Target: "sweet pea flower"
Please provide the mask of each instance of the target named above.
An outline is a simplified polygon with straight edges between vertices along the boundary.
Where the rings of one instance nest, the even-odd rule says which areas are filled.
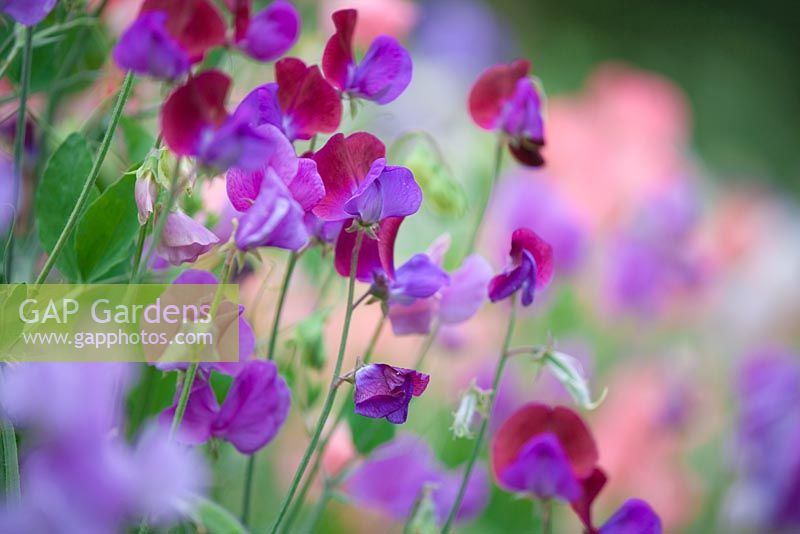
[[[326,44],[322,62],[322,67],[326,77],[337,89],[354,97],[373,101],[379,104],[386,104],[396,99],[409,85],[412,75],[412,62],[409,54],[395,38],[385,35],[377,37],[372,43],[360,63],[356,63],[353,51],[353,38],[357,17],[357,10],[347,9],[334,12],[332,16],[336,31]]]
[[[256,339],[252,327],[244,316],[244,307],[239,305],[238,324],[238,342],[239,362],[199,362],[199,370],[207,374],[213,370],[231,376],[236,376],[242,368],[241,363],[250,360],[255,352]],[[179,285],[218,285],[219,281],[215,275],[207,271],[188,269],[179,275],[172,283]],[[156,367],[162,371],[181,370],[187,369],[189,364],[184,362],[156,362]],[[220,335],[225,336],[224,332]]]
[[[519,228],[512,233],[512,244],[510,254],[512,262],[506,271],[494,277],[489,284],[489,298],[493,303],[509,297],[518,291],[522,291],[522,305],[527,306],[533,303],[535,291],[545,288],[553,278],[553,248],[534,232],[527,228]]]
[[[14,165],[11,159],[7,157],[0,151],[0,233],[5,232],[11,222],[16,215],[17,201],[14,197],[14,193],[16,186],[17,175],[14,171]]]
[[[164,227],[164,232],[156,250],[158,255],[173,265],[179,265],[183,263],[194,263],[198,257],[207,252],[220,241],[216,235],[179,209],[168,214]]]
[[[243,116],[229,116],[225,108],[225,98],[229,91],[231,79],[220,71],[209,70],[192,77],[183,85],[174,90],[163,105],[161,113],[161,129],[166,145],[178,156],[193,156],[203,163],[222,170],[237,167],[247,170],[257,170],[272,156],[275,149],[273,140],[258,129],[251,126]]]
[[[600,468],[596,468],[589,476],[582,480],[582,494],[580,498],[570,504],[583,524],[587,534],[662,534],[661,520],[648,503],[639,499],[629,499],[599,528],[595,527],[592,519],[591,506],[608,480],[605,474]]]
[[[425,391],[430,380],[430,376],[411,369],[399,368],[384,364],[369,364],[358,369],[355,374],[355,385],[354,394],[355,412],[360,415],[372,418],[386,418],[390,423],[401,424],[406,421],[408,414],[408,408],[412,398],[419,396]]]
[[[292,4],[284,0],[277,0],[251,18],[251,0],[225,0],[229,7],[233,4],[235,31],[235,42],[236,46],[253,58],[263,62],[271,61],[284,55],[295,43],[299,37],[301,23],[299,14]]]
[[[558,406],[554,408],[538,403],[531,403],[523,406],[504,422],[493,438],[491,448],[492,468],[500,486],[510,491],[528,494],[540,499],[559,498],[568,502],[579,499],[582,494],[580,480],[591,475],[597,463],[598,453],[594,440],[588,428],[579,415],[567,408]]]
[[[0,0],[0,12],[7,14],[17,22],[26,26],[34,26],[43,20],[55,7],[57,0]]]
[[[479,255],[474,254],[467,257],[459,268],[447,277],[447,283],[440,283],[439,289],[425,298],[417,298],[410,302],[390,301],[389,318],[395,335],[428,334],[435,319],[441,324],[453,325],[465,322],[475,314],[486,299],[486,287],[492,275],[492,269],[486,260]],[[445,235],[435,241],[428,250],[427,255],[435,266],[441,266],[444,256],[450,244],[449,236]]]
[[[112,55],[117,65],[124,69],[129,70],[141,75],[149,75],[155,78],[172,80],[180,77],[188,71],[190,67],[189,56],[180,45],[169,33],[166,26],[168,14],[162,11],[143,12],[122,35],[113,50]]]
[[[157,186],[151,175],[137,177],[135,184],[134,192],[138,213],[138,218],[140,225],[144,225],[148,221],[154,210],[154,206],[157,196]]]
[[[306,214],[315,207],[326,193],[315,162],[310,159],[297,157],[291,144],[276,127],[268,124],[260,127],[262,132],[273,140],[276,150],[265,166],[253,172],[235,168],[228,172],[226,182],[229,199],[236,210],[243,212],[235,238],[237,247],[244,251],[265,245],[297,251],[305,247],[310,238],[306,222]]]
[[[342,110],[342,103],[335,89],[322,76],[318,66],[307,66],[301,60],[294,58],[286,58],[277,62],[275,66],[276,82],[263,85],[255,89],[245,97],[236,110],[235,115],[242,117],[254,128],[269,123],[279,128],[291,142],[297,139],[307,140],[319,133],[332,133],[337,130],[341,120]]]
[[[415,436],[401,436],[376,448],[364,462],[354,470],[345,482],[347,493],[358,505],[378,510],[399,522],[407,520],[426,485],[434,485],[432,497],[437,523],[442,524],[454,502],[463,474],[460,470],[448,471],[436,459],[427,443]],[[489,492],[488,474],[484,466],[478,464],[475,468],[468,482],[462,503],[456,517],[456,521],[466,521],[479,515],[488,502]]]
[[[518,60],[508,65],[496,65],[484,71],[473,86],[469,96],[469,112],[476,124],[486,130],[500,132],[508,137],[508,146],[513,156],[521,163],[528,166],[537,167],[545,164],[540,152],[545,143],[541,98],[535,85],[530,76],[530,63],[525,60]]]
[[[228,441],[242,454],[253,454],[272,441],[287,418],[291,402],[290,390],[272,361],[252,360],[242,365],[241,371],[237,374],[223,403],[219,405],[210,383],[206,377],[199,376],[192,387],[184,416],[178,432],[178,440],[189,445],[201,444],[213,437]],[[167,428],[173,419],[180,391],[176,395],[175,404],[160,414],[160,423]]]

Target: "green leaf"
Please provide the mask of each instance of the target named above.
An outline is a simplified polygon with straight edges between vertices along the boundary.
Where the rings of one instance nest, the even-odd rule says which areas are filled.
[[[194,520],[198,525],[200,531],[210,534],[247,534],[247,530],[238,520],[235,516],[215,502],[197,496],[192,499],[193,512],[192,516]]]
[[[134,163],[142,161],[147,155],[154,145],[155,139],[146,128],[144,128],[139,122],[124,116],[120,118],[120,126],[130,162]]]
[[[76,234],[77,259],[83,279],[95,281],[107,272],[129,253],[139,227],[134,194],[135,176],[127,175],[108,188],[91,204],[79,222]]]
[[[92,157],[85,139],[81,135],[73,133],[58,148],[48,162],[37,190],[35,202],[36,219],[41,245],[47,253],[52,251],[77,201],[84,183],[92,168]],[[62,251],[57,262],[58,269],[69,281],[76,282],[80,280],[80,274],[75,247],[76,232],[73,232]],[[89,198],[90,202],[97,198],[98,192],[93,188]]]
[[[361,416],[355,413],[354,405],[349,405],[347,414],[348,424],[350,428],[353,442],[357,451],[362,455],[367,455],[373,450],[382,444],[387,442],[393,439],[396,433],[396,426],[384,419],[374,419]]]

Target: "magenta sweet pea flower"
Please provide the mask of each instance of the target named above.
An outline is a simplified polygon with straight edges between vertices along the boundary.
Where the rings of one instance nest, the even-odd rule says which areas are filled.
[[[368,234],[364,234],[358,257],[356,271],[356,278],[360,281],[370,283],[374,281],[376,276],[385,276],[392,280],[394,276],[394,246],[399,229],[404,217],[390,217],[381,222],[374,233],[375,238]],[[351,269],[352,254],[356,243],[356,234],[352,230],[353,219],[344,221],[335,243],[334,265],[337,272],[344,277],[349,277]]]
[[[0,12],[7,14],[17,22],[26,26],[34,26],[40,22],[52,11],[58,0],[0,0]]]
[[[469,111],[476,124],[485,130],[501,132],[508,137],[510,152],[523,165],[537,167],[545,164],[540,152],[545,142],[541,98],[535,85],[529,76],[530,64],[525,60],[518,60],[508,65],[496,65],[486,70],[475,83],[469,95]]]
[[[506,271],[494,277],[489,283],[489,299],[494,302],[507,298],[518,291],[522,292],[522,306],[532,305],[535,291],[543,289],[549,284],[553,276],[553,248],[529,228],[519,228],[513,232],[510,255],[512,262]]]
[[[547,432],[533,437],[523,445],[514,461],[506,467],[499,476],[504,486],[518,493],[525,493],[540,499],[558,498],[568,502],[578,499],[581,495],[581,486],[571,468],[565,453],[558,439],[554,434]]]
[[[166,29],[170,36],[177,42],[192,64],[202,61],[207,51],[211,48],[224,45],[226,41],[226,24],[212,0],[145,0],[141,9],[140,16],[153,12],[161,12],[166,14]]]
[[[157,245],[157,254],[172,264],[176,265],[195,262],[199,256],[209,251],[220,240],[210,230],[181,211],[177,210],[167,215],[161,242]]]
[[[291,142],[297,139],[309,139],[318,133],[332,133],[337,130],[341,120],[342,110],[342,103],[336,91],[322,76],[318,66],[307,66],[301,60],[294,58],[285,58],[275,64],[276,82],[263,85],[253,90],[238,106],[235,115],[241,117],[254,127],[271,124],[279,128]]]
[[[243,212],[235,238],[238,247],[243,250],[264,246],[270,246],[298,251],[308,243],[310,236],[306,223],[306,215],[324,196],[325,190],[314,161],[310,159],[297,157],[291,144],[276,127],[268,124],[260,127],[261,132],[271,138],[277,148],[265,167],[252,172],[234,168],[228,172],[226,185],[229,198],[235,209]]]
[[[332,16],[336,31],[326,44],[322,62],[322,67],[327,79],[341,91],[355,97],[373,101],[379,104],[386,104],[396,99],[408,86],[412,77],[412,63],[410,55],[396,39],[388,36],[379,36],[373,41],[361,62],[356,64],[353,51],[353,36],[357,18],[357,11],[352,9],[336,11]]]
[[[355,412],[360,415],[372,418],[386,418],[390,423],[401,424],[406,421],[408,414],[408,408],[412,397],[419,396],[426,390],[430,376],[411,369],[394,367],[386,364],[370,364],[358,369],[355,374],[355,387],[354,394]]]
[[[206,378],[201,376],[197,378],[192,388],[184,417],[178,435],[179,440],[188,444],[201,444],[213,437],[230,442],[236,449],[244,454],[253,454],[272,441],[287,418],[291,401],[290,391],[284,380],[279,376],[276,365],[272,361],[253,360],[246,363],[236,376],[221,407],[217,402],[215,394]],[[171,424],[178,400],[176,395],[175,404],[161,414],[160,421],[165,427]]]
[[[299,37],[301,22],[299,14],[292,4],[283,0],[275,1],[254,16],[250,17],[251,5],[251,0],[227,0],[228,5],[233,4],[235,28],[235,42],[236,46],[253,58],[263,62],[275,60],[285,54],[295,43]]]
[[[203,163],[221,170],[238,167],[248,170],[254,170],[262,166],[271,156],[275,148],[273,140],[238,116],[228,116],[224,102],[229,90],[231,79],[220,71],[209,70],[189,79],[185,84],[174,90],[163,106],[161,114],[161,128],[165,143],[176,155],[193,156]]]
[[[122,35],[113,50],[113,59],[121,69],[130,70],[141,75],[149,75],[155,78],[172,80],[180,77],[190,69],[190,60],[188,54],[181,46],[169,33],[166,28],[168,13],[161,11],[143,12]]]

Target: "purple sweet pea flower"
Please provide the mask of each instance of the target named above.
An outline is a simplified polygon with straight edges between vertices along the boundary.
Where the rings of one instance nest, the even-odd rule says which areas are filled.
[[[17,22],[26,26],[34,26],[43,20],[55,7],[57,0],[0,0],[0,12],[7,14]]]
[[[390,423],[401,424],[406,421],[408,414],[408,408],[412,397],[419,396],[425,391],[431,376],[409,369],[399,368],[384,364],[370,364],[358,369],[355,374],[355,385],[354,394],[355,412],[360,415],[372,418],[386,418]]]
[[[510,254],[513,263],[506,271],[494,277],[489,283],[489,298],[493,303],[509,297],[518,291],[523,291],[521,300],[523,307],[532,304],[536,290],[541,290],[549,284],[553,276],[553,248],[534,232],[527,228],[519,228],[512,233],[512,244]]]
[[[395,335],[426,334],[430,332],[433,321],[437,320],[443,325],[454,325],[466,321],[475,314],[486,299],[486,287],[492,276],[492,270],[487,261],[479,255],[475,254],[466,258],[461,266],[449,276],[449,283],[441,285],[438,292],[426,299],[418,299],[410,303],[390,302],[389,317]],[[449,236],[444,236],[435,241],[429,249],[427,254],[435,265],[440,266],[450,243]]]
[[[572,469],[564,451],[558,439],[551,433],[544,433],[535,436],[528,440],[522,447],[516,460],[509,464],[500,475],[504,486],[517,492],[529,494],[540,499],[560,498],[565,501],[570,502],[579,498],[581,494],[581,487]]]
[[[199,256],[209,251],[219,240],[216,235],[199,223],[181,211],[177,210],[167,215],[163,236],[157,248],[158,254],[174,265],[179,265],[187,262],[192,263],[196,261]]]
[[[275,60],[285,54],[295,43],[299,37],[301,21],[298,12],[291,3],[283,0],[277,0],[251,18],[249,14],[250,8],[249,1],[237,0],[237,10],[235,20],[236,45],[254,59],[264,62]]]
[[[638,499],[630,499],[625,502],[599,530],[598,534],[661,534],[662,528],[660,519],[646,502]]]
[[[202,443],[213,437],[227,440],[239,451],[245,454],[255,453],[273,440],[288,415],[291,399],[289,388],[280,376],[274,363],[270,361],[253,360],[244,364],[236,376],[224,402],[220,408],[210,384],[205,377],[198,377],[192,388],[184,417],[177,438],[182,442],[194,445]],[[174,405],[160,414],[160,422],[165,428],[170,425],[177,407],[179,391]]]
[[[174,38],[168,32],[166,26],[168,16],[166,12],[158,11],[153,11],[141,14],[136,20],[122,35],[114,48],[112,53],[114,60],[119,67],[125,70],[130,70],[141,75],[147,75],[160,79],[173,80],[185,74],[190,69],[190,60],[188,55]]]
[[[401,436],[376,448],[365,462],[355,469],[346,482],[348,493],[358,505],[376,509],[398,521],[406,521],[425,485],[430,484],[436,485],[432,495],[438,522],[443,523],[454,501],[463,476],[460,471],[448,471],[437,461],[428,445],[420,439],[412,436]],[[477,517],[487,504],[490,484],[487,470],[480,463],[474,470],[467,485],[466,492],[455,520],[462,521]]]
[[[343,225],[343,221],[334,221],[328,222],[324,221],[318,217],[312,212],[306,212],[304,219],[308,233],[319,242],[329,245],[335,243],[337,237],[342,229]]]
[[[372,288],[378,287],[375,293],[380,294],[385,291],[389,294],[387,299],[390,305],[394,303],[408,305],[419,299],[425,299],[431,297],[450,282],[450,277],[443,269],[433,262],[427,254],[416,254],[405,263],[396,269],[394,279],[375,283]],[[386,285],[386,290],[380,287]]]
[[[332,16],[336,31],[326,44],[322,64],[325,75],[339,90],[352,96],[373,101],[379,104],[386,104],[396,99],[408,86],[412,77],[412,62],[409,53],[393,38],[385,35],[377,37],[371,44],[365,56],[358,65],[354,59],[352,42],[358,11],[351,9],[336,11]]]

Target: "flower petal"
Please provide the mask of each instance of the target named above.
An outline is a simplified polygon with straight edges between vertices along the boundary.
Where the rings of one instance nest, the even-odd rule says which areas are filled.
[[[570,503],[572,508],[578,516],[583,524],[590,533],[595,531],[591,517],[591,506],[607,482],[607,478],[604,472],[600,468],[595,468],[589,476],[581,480],[582,490],[581,496],[577,499]]]
[[[356,276],[359,281],[372,282],[374,274],[380,272],[386,273],[390,278],[394,277],[394,245],[400,225],[403,221],[403,217],[392,217],[381,222],[377,233],[378,240],[373,239],[367,235],[364,236],[359,256]],[[353,250],[356,242],[356,233],[346,231],[353,220],[345,222],[336,242],[334,263],[337,271],[342,277],[349,277]]]
[[[323,220],[342,220],[352,218],[343,208],[368,175],[374,163],[385,156],[385,147],[375,136],[364,132],[358,132],[346,137],[342,134],[335,134],[313,157],[325,187],[325,196],[314,209],[314,213]]]
[[[451,274],[450,284],[442,289],[439,310],[440,321],[445,324],[456,324],[466,321],[478,311],[486,298],[486,288],[492,275],[492,269],[488,262],[480,255],[474,254],[465,259],[461,267]]]
[[[287,185],[294,198],[306,213],[316,206],[325,195],[325,190],[322,179],[317,171],[316,163],[311,158],[299,158],[298,170],[295,176]]]
[[[40,22],[52,11],[58,0],[8,0],[0,5],[0,11],[7,14],[17,22],[26,26],[34,26]]]
[[[291,402],[291,394],[284,380],[278,375],[277,368],[272,361],[252,360],[246,364],[244,368],[235,378],[212,429],[213,435],[229,441],[239,451],[245,454],[253,454],[270,442],[277,434],[288,415]]]
[[[527,284],[529,284],[532,277],[532,268],[533,266],[531,262],[523,262],[519,265],[512,268],[508,271],[500,274],[491,279],[488,288],[488,294],[489,298],[493,303],[507,298],[521,289]]]
[[[174,265],[178,265],[185,262],[194,262],[201,255],[209,251],[220,239],[204,226],[181,211],[175,211],[168,215],[165,223],[163,237],[157,248],[158,254]]]
[[[211,436],[211,429],[219,410],[219,406],[214,392],[210,384],[205,378],[198,376],[192,386],[184,414],[176,436],[178,441],[185,444],[194,445],[205,443]],[[180,388],[177,389],[173,405],[159,415],[159,422],[163,427],[169,428],[173,421],[180,395]]]
[[[536,272],[536,290],[544,289],[551,282],[554,272],[553,251],[553,247],[532,230],[525,228],[519,228],[513,232],[511,254],[512,258],[518,257],[522,250],[526,250],[531,253],[535,260]]]
[[[225,45],[226,39],[226,23],[217,9],[210,0],[145,0],[140,13],[156,11],[162,11],[168,13],[167,29],[187,53],[193,63],[200,62],[209,48]]]
[[[533,436],[522,446],[516,459],[508,465],[500,475],[498,480],[505,488],[513,491],[531,494],[540,499],[559,498],[568,502],[578,499],[581,494],[581,487],[573,472],[565,454],[556,436],[549,432]]]
[[[412,215],[418,211],[422,201],[422,192],[411,171],[405,167],[395,166],[386,166],[376,182],[380,187],[382,199],[382,208],[380,216],[380,220],[390,217],[403,217]]]
[[[418,299],[408,305],[402,304],[394,304],[390,306],[388,315],[392,328],[393,333],[398,336],[419,334],[417,335],[424,335],[430,333],[432,321],[437,309],[437,302],[435,298],[429,298],[425,299]]]
[[[395,301],[407,305],[417,299],[424,299],[432,296],[450,282],[450,277],[443,269],[431,261],[427,254],[417,254],[396,270],[395,277],[390,284],[390,293],[389,298],[390,302]]]
[[[348,88],[357,95],[380,104],[386,104],[396,99],[410,84],[412,76],[412,62],[410,54],[397,40],[389,36],[379,36],[372,43],[363,59],[358,66]]]
[[[530,70],[530,63],[525,60],[518,60],[508,64],[495,65],[484,71],[473,86],[469,96],[469,110],[470,114],[477,125],[487,130],[492,130],[499,127],[498,121],[501,115],[504,105],[514,94],[518,80],[527,76]]]
[[[336,30],[327,43],[323,53],[322,66],[326,78],[337,88],[341,91],[346,91],[350,69],[354,64],[352,48],[352,43],[355,25],[357,20],[357,11],[353,9],[347,9],[334,12],[332,17]]]
[[[333,133],[338,129],[342,114],[342,104],[339,95],[331,84],[323,78],[317,65],[307,66],[298,58],[286,58],[276,63],[275,69],[278,86],[277,98],[285,116],[284,130],[290,139],[309,139],[317,133]]]
[[[113,57],[116,64],[124,70],[130,70],[141,75],[148,75],[158,78],[171,80],[180,77],[189,70],[189,58],[177,41],[172,38],[167,31],[166,26],[167,14],[163,12],[148,12],[139,16],[134,22],[122,35],[113,49]]]
[[[599,534],[661,534],[662,528],[660,519],[649,505],[644,501],[637,499],[629,499],[622,506],[599,530]]]
[[[250,19],[247,29],[241,38],[237,37],[237,45],[249,55],[260,61],[271,61],[285,54],[296,42],[300,32],[300,16],[292,4],[283,0],[277,0]]]
[[[246,120],[248,124],[254,127],[258,127],[266,124],[270,124],[282,130],[283,126],[283,114],[277,100],[278,87],[277,83],[268,83],[252,90],[240,103],[237,107],[233,115],[241,120]]]

